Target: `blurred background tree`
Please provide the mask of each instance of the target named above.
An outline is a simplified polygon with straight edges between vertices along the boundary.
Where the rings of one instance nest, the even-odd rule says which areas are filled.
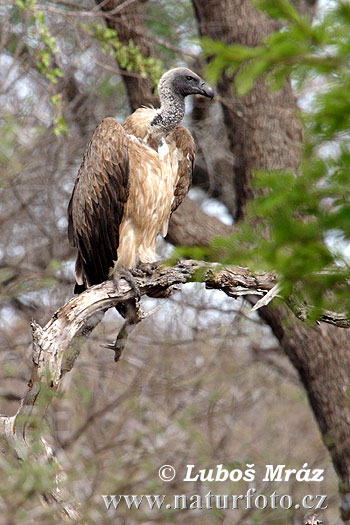
[[[243,236],[229,239],[229,262],[248,252],[249,263],[272,267],[284,275],[286,283],[304,282],[331,263],[335,255],[346,263],[340,251],[318,251],[332,223],[314,231],[318,241],[296,259],[289,252],[315,217],[331,214],[342,207],[336,201],[341,190],[347,198],[347,169],[328,171],[329,161],[316,154],[320,142],[310,143],[313,137],[332,141],[337,130],[343,133],[339,155],[346,155],[347,95],[343,88],[338,97],[327,97],[327,88],[346,81],[347,5],[314,26],[307,19],[315,14],[316,4],[313,0],[295,0],[296,12],[287,8],[282,17],[277,8],[285,2],[264,3],[268,13],[256,9],[252,3],[227,0],[188,1],[150,0],[87,2],[19,0],[13,3],[1,2],[0,81],[0,193],[1,373],[2,412],[12,414],[25,387],[31,366],[29,321],[33,317],[42,324],[72,295],[74,255],[66,239],[66,208],[84,149],[97,123],[107,115],[122,120],[141,104],[158,104],[154,87],[163,70],[185,64],[204,76],[207,61],[193,37],[204,36],[206,56],[215,57],[210,70],[217,83],[217,101],[211,105],[199,98],[190,105],[185,123],[196,139],[198,157],[192,193],[173,216],[167,241],[172,244],[210,246],[213,237],[231,234],[234,225],[259,214],[255,225],[273,233],[254,250],[255,233],[244,225]],[[89,341],[48,413],[49,438],[67,472],[67,483],[80,503],[85,523],[265,523],[303,523],[304,509],[253,511],[146,511],[106,511],[100,494],[189,494],[193,493],[244,494],[247,483],[182,483],[186,463],[207,469],[221,463],[229,467],[256,464],[258,493],[292,494],[297,501],[305,494],[329,494],[327,511],[322,514],[325,523],[341,523],[336,506],[341,505],[342,522],[349,523],[350,471],[349,341],[345,329],[301,323],[282,305],[260,309],[260,317],[247,315],[250,307],[190,284],[164,303],[162,310],[136,328],[119,365],[111,367],[113,356],[99,345],[114,336],[119,319],[110,311]],[[41,506],[36,494],[53,478],[51,471],[46,478],[29,458],[23,471],[12,457],[2,456],[1,506],[2,523],[56,523],[52,510]],[[319,485],[293,482],[265,484],[261,481],[265,463],[286,464],[288,468],[300,468],[306,463],[325,469],[325,480]],[[296,82],[308,81],[302,93],[307,105],[321,88],[320,103],[311,114],[302,167],[302,123],[297,114],[297,100],[287,75],[297,72]],[[307,58],[317,55],[325,61],[330,46],[333,59],[342,58],[343,79],[337,78],[337,64],[314,66],[317,76],[310,80]],[[164,487],[157,475],[162,464],[172,464],[180,475]],[[252,183],[255,170],[281,170],[260,177],[260,185],[274,189],[268,196]],[[327,111],[329,100],[338,111],[336,100],[345,101],[336,121]],[[321,122],[329,114],[328,134],[316,127],[318,110]],[[309,281],[308,296],[317,299],[318,281]],[[286,272],[292,261],[303,261],[300,271]],[[339,186],[337,196],[327,192],[330,179]],[[316,306],[322,306],[331,283],[327,282]],[[277,241],[291,258],[277,258]],[[279,89],[273,92],[263,73],[268,73]],[[311,253],[313,262],[323,255],[319,264],[307,265],[304,258]],[[158,251],[168,255],[171,245],[162,242]],[[344,168],[346,157],[333,156],[333,162],[340,160]],[[346,204],[339,218],[346,222]],[[147,299],[145,307],[152,308],[154,300]],[[293,232],[295,214],[300,223]],[[334,229],[346,229],[338,221]],[[245,56],[240,46],[250,47]]]

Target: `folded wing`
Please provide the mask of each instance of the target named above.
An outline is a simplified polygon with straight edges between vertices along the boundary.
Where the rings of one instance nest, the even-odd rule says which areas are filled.
[[[77,283],[75,292],[79,293],[87,287],[107,280],[109,272],[117,258],[117,251],[119,244],[119,227],[123,217],[124,207],[128,197],[129,179],[128,137],[122,126],[114,118],[106,118],[97,127],[88,146],[78,173],[73,192],[68,209],[68,234],[70,243],[78,249],[76,264],[76,277]]]

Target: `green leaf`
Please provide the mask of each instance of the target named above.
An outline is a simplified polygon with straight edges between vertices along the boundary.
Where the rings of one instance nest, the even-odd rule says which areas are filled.
[[[243,65],[236,75],[235,80],[235,85],[237,93],[240,96],[247,94],[253,87],[259,76],[267,70],[269,65],[265,59],[255,59]]]
[[[255,3],[259,9],[266,11],[271,17],[284,20],[288,20],[296,22],[300,22],[300,16],[296,9],[286,0],[255,0],[254,4]]]

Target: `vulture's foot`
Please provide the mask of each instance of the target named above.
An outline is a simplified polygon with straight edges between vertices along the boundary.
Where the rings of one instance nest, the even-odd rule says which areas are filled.
[[[132,290],[135,294],[135,298],[139,300],[141,296],[140,290],[138,285],[136,282],[133,274],[132,271],[124,269],[119,269],[114,272],[113,277],[113,281],[118,290],[118,287],[120,279],[124,279],[130,286]]]
[[[139,263],[136,269],[137,270],[141,271],[143,274],[143,276],[152,276],[152,275],[157,268],[162,264],[162,261],[154,261],[156,262],[148,263]]]
[[[130,273],[135,277],[144,278],[145,276],[144,272],[141,269],[137,268],[132,268],[131,270],[130,268]]]
[[[128,337],[135,327],[138,321],[134,319],[129,319],[127,318],[124,322],[120,330],[116,339],[113,343],[109,343],[101,345],[102,346],[109,349],[114,351],[114,362],[118,362],[120,358],[128,340]],[[125,306],[127,305],[122,305]]]
[[[121,342],[117,340],[113,343],[101,344],[100,346],[111,350],[115,352],[114,359],[115,362],[118,362],[122,354],[125,344],[125,340],[121,341]]]
[[[112,343],[103,344],[102,346],[109,349],[114,351],[115,355],[114,356],[114,362],[118,362],[126,345],[128,338],[129,333],[131,332],[134,327],[133,323],[127,319],[123,324],[118,335],[116,340]]]

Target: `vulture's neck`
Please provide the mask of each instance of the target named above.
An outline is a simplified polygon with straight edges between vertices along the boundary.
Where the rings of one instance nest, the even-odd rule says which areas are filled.
[[[165,86],[163,86],[160,95],[161,106],[160,109],[149,125],[147,134],[149,138],[160,140],[164,137],[177,126],[178,126],[183,119],[185,114],[185,101],[183,96],[174,92],[173,90]]]

